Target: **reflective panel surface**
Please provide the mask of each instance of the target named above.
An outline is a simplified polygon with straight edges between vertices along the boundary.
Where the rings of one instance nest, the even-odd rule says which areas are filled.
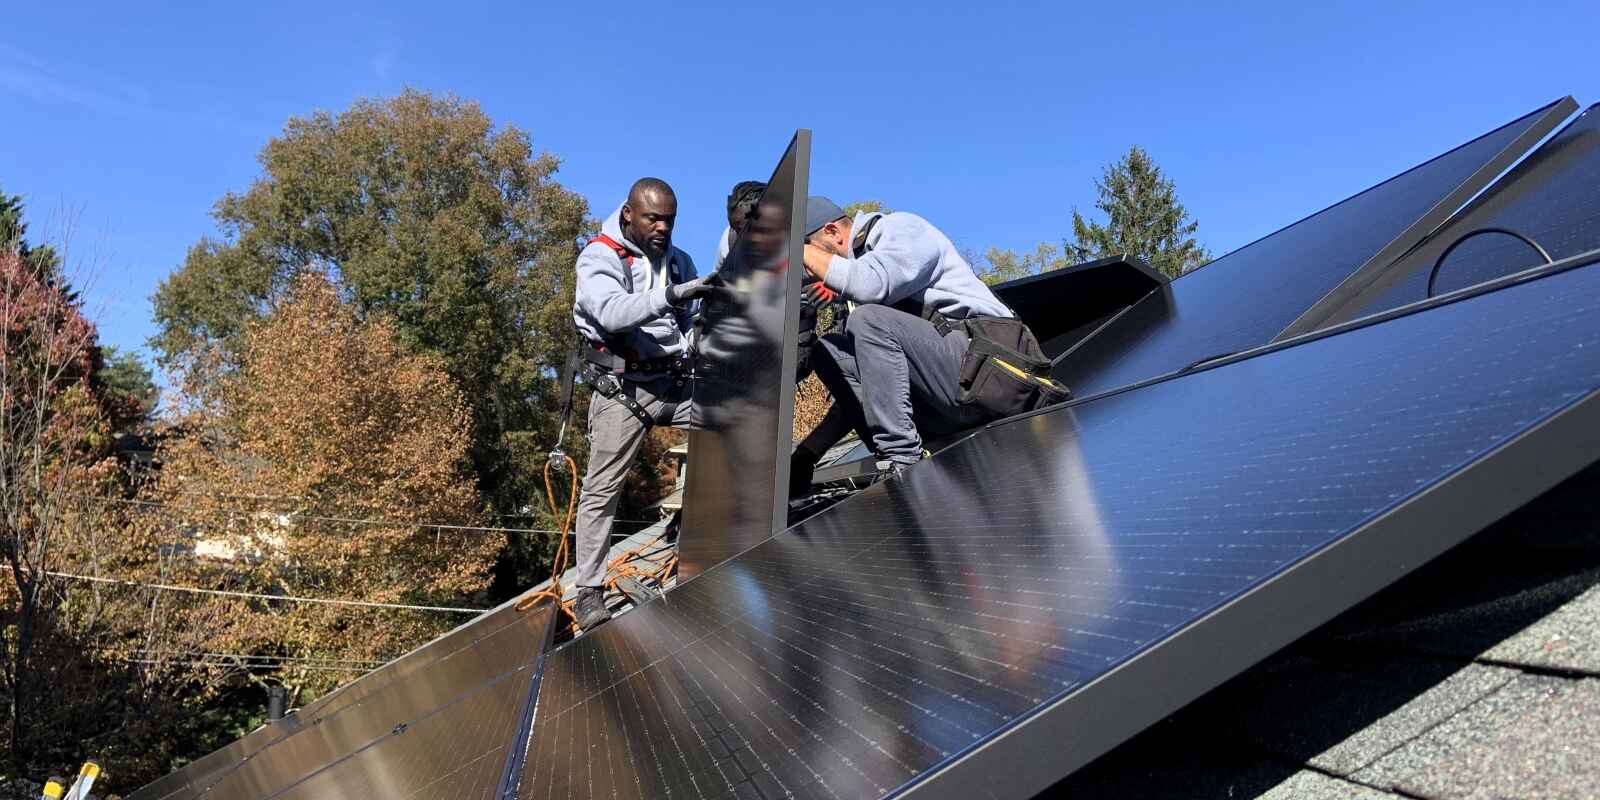
[[[1096,688],[1088,683],[1371,521],[1600,388],[1600,267],[1589,266],[1130,391],[997,426],[757,547],[548,655],[519,797],[874,797],[905,789],[1057,700]]]
[[[679,580],[691,579],[705,569],[764,540],[782,528],[786,520],[789,447],[791,439],[801,263],[802,229],[807,187],[810,132],[799,130],[768,182],[768,187],[719,272],[731,297],[704,303],[697,326],[695,403],[697,428],[688,435],[692,466],[686,478],[679,549]]]
[[[1510,229],[1531,238],[1558,260],[1600,247],[1600,111],[1593,105],[1489,189],[1418,250],[1409,255],[1330,320],[1335,323],[1425,299],[1429,273],[1447,247],[1466,234],[1487,227]],[[1469,286],[1541,264],[1544,259],[1526,243],[1502,234],[1483,234],[1461,243],[1439,267],[1435,295]]]
[[[280,722],[259,730],[183,770],[137,791],[129,800],[202,797],[259,798],[273,795],[392,735],[396,727],[428,716],[479,692],[483,686],[515,673],[526,677],[539,660],[548,637],[551,615],[547,606],[520,613],[507,605],[470,623],[306,706]],[[504,771],[504,758],[497,765]]]
[[[1546,118],[1547,106],[1376,186],[1224,256],[1171,282],[1170,313],[1139,313],[1137,318],[1160,320],[1123,335],[1107,337],[1104,330],[1065,358],[1054,373],[1080,398],[1186,368],[1196,362],[1266,344],[1324,296],[1371,259],[1387,263],[1428,232],[1545,133],[1559,120]],[[1159,305],[1169,301],[1158,294],[1140,302]]]

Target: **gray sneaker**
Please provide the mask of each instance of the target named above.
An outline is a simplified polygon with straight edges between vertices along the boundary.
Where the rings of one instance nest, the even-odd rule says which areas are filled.
[[[611,619],[611,615],[604,601],[604,590],[592,587],[580,587],[577,593],[574,612],[578,626],[585,633]]]
[[[889,459],[881,459],[875,462],[876,474],[872,482],[876,483],[895,478],[901,478],[911,467],[920,462],[906,462]]]

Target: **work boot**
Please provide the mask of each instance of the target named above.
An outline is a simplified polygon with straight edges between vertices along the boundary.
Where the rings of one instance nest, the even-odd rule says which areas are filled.
[[[816,464],[820,459],[820,455],[813,453],[802,445],[795,448],[791,456],[789,483],[789,499],[793,500],[811,495],[811,491]]]
[[[611,619],[611,615],[604,601],[604,589],[592,587],[579,587],[576,597],[574,612],[578,626],[585,633]]]

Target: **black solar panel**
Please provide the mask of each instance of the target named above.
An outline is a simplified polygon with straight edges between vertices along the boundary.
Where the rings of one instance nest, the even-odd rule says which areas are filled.
[[[130,800],[162,800],[199,797],[261,798],[284,789],[389,735],[398,725],[422,718],[477,692],[484,685],[514,673],[524,675],[538,663],[549,634],[551,616],[546,608],[519,613],[509,604],[470,623],[304,707],[282,721],[266,727],[130,795]]]
[[[1170,307],[1132,316],[1156,321],[1124,336],[1096,335],[1062,361],[1055,372],[1080,398],[1178,370],[1205,359],[1266,344],[1343,281],[1369,263],[1386,264],[1405,251],[1569,115],[1575,107],[1569,97],[1542,108],[1335,205],[1224,256],[1172,282]],[[1160,305],[1168,300],[1157,293],[1143,302]]]
[[[1385,271],[1382,276],[1323,315],[1319,324],[1331,324],[1425,299],[1429,273],[1445,249],[1466,234],[1484,228],[1505,228],[1530,237],[1557,260],[1600,247],[1600,113],[1592,106],[1454,217],[1422,246]],[[1531,246],[1506,234],[1485,234],[1462,242],[1439,267],[1436,294],[1478,283],[1543,263],[1543,258]]]
[[[870,797],[930,787],[938,794],[1014,796],[1038,790],[1600,455],[1595,393],[1600,389],[1600,266],[1572,270],[991,428],[913,469],[903,481],[883,483],[548,655],[519,797]]]
[[[694,465],[685,482],[679,568],[680,579],[692,578],[701,571],[770,537],[786,523],[788,453],[792,426],[800,274],[803,213],[807,189],[810,131],[798,131],[768,182],[768,187],[719,272],[732,293],[731,301],[705,303],[695,344],[699,355],[694,396],[698,428],[688,437]]]
[[[527,657],[538,650],[520,639],[543,634],[527,627],[528,617],[508,603],[323,696],[268,727],[263,727],[129,795],[129,800],[175,800],[192,797],[224,780],[254,758],[253,770],[276,760],[261,753],[288,740],[303,730],[317,726],[354,705],[369,703],[369,698],[386,693],[402,701],[417,688],[410,677],[441,662],[450,662],[446,669],[436,669],[415,679],[423,685],[437,684],[438,676],[462,662],[480,663],[483,657],[472,649],[481,642],[496,642],[498,650],[510,657]],[[397,702],[386,697],[378,699],[378,704]],[[387,729],[380,718],[369,722]]]

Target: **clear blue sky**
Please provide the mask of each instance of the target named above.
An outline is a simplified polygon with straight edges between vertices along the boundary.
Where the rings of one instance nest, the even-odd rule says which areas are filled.
[[[876,3],[651,3],[448,3],[70,4],[13,3],[0,30],[0,189],[26,196],[36,234],[57,229],[63,208],[79,217],[74,253],[105,265],[89,296],[107,343],[136,348],[152,333],[148,297],[198,237],[215,230],[207,212],[224,191],[245,189],[258,172],[255,154],[291,117],[413,87],[476,99],[493,119],[530,130],[536,146],[565,160],[559,179],[588,198],[596,214],[610,210],[633,178],[654,173],[675,185],[681,202],[678,245],[707,260],[723,225],[722,200],[733,181],[765,176],[796,126],[815,130],[812,191],[847,200],[871,197],[926,216],[964,246],[1025,248],[1069,233],[1071,207],[1089,208],[1100,167],[1138,143],[1173,177],[1211,252],[1219,255],[1566,93],[1586,104],[1600,99],[1600,62],[1594,58],[1600,2],[1542,3],[1536,12],[1487,3],[1334,5],[1254,2],[1226,11],[1132,3],[950,4],[891,0]]]

